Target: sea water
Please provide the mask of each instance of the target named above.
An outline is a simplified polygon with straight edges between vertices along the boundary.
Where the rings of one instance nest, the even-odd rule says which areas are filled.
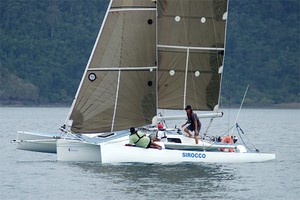
[[[300,149],[299,145],[300,133],[300,110],[268,109],[246,109],[242,110],[237,121],[244,131],[247,137],[261,152],[276,153],[276,160],[262,163],[232,164],[190,163],[171,165],[149,164],[125,164],[111,165],[96,163],[85,163],[57,162],[55,154],[40,153],[17,150],[11,140],[16,139],[16,132],[20,130],[42,132],[57,132],[59,127],[63,124],[69,108],[22,108],[0,107],[0,196],[0,200],[21,199],[39,200],[44,199],[80,200],[86,199],[200,199],[300,199]],[[238,111],[225,109],[223,118],[215,119],[208,133],[222,135],[234,124]],[[175,121],[166,123],[170,127],[183,124],[185,121]],[[203,126],[201,132],[203,133],[209,124],[209,120],[201,119]],[[184,112],[172,111],[164,113],[165,114],[184,114]]]

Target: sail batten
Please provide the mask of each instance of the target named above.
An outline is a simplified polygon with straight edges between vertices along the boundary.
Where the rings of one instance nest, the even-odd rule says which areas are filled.
[[[184,109],[186,106],[186,96],[187,90],[186,92],[187,88],[187,82],[189,63],[189,49],[187,49],[186,64],[185,75],[184,90],[183,105],[182,109]]]
[[[111,128],[111,132],[113,132],[114,128],[115,117],[116,115],[118,101],[119,91],[120,81],[121,71],[119,71],[118,75],[118,79],[116,93],[115,102],[114,106],[115,104],[113,115]]]
[[[115,12],[130,11],[156,11],[156,10],[155,6],[154,8],[144,7],[146,8],[115,8],[110,10],[109,12]]]
[[[188,46],[180,46],[164,45],[157,45],[158,48],[163,48],[178,49],[184,49],[197,50],[201,50],[216,51],[221,51],[225,50],[225,48],[209,47],[204,47]]]
[[[124,71],[128,70],[126,71],[135,70],[140,70],[138,71],[144,70],[149,71],[150,69],[150,71],[158,68],[155,66],[151,66],[153,67],[130,67],[114,68],[91,68],[86,70],[91,71]]]

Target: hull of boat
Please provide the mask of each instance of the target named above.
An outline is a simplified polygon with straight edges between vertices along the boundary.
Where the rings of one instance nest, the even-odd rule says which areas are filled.
[[[17,138],[14,142],[18,143],[17,144],[17,149],[22,150],[32,151],[46,153],[56,153],[56,138],[60,135],[56,134],[38,133],[19,131],[17,133]]]
[[[164,149],[160,150],[156,149],[144,149],[142,148],[125,146],[125,142],[120,142],[97,144],[78,141],[59,139],[57,143],[57,159],[60,161],[96,161],[104,163],[111,163],[109,164],[118,163],[165,163],[163,164],[172,163],[195,162],[220,163],[239,163],[262,162],[275,159],[275,154],[253,153],[225,152],[192,151],[186,150]],[[160,144],[164,147],[163,143]]]
[[[99,145],[78,140],[76,140],[58,139],[60,140],[57,140],[57,160],[62,161],[68,161],[83,162],[81,161],[90,162],[100,162],[102,161],[101,156],[100,145]]]

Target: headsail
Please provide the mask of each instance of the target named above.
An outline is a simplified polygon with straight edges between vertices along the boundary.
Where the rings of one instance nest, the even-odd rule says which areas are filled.
[[[227,11],[227,0],[157,0],[158,22],[158,64],[159,68],[158,75],[158,107],[164,109],[182,109],[188,104],[192,105],[195,110],[213,110],[218,105],[219,101],[220,87],[224,54],[225,31],[226,27]]]
[[[156,8],[156,3],[150,0],[118,0],[111,1],[93,50],[71,109],[70,115],[68,119],[73,122],[71,126],[71,131],[77,133],[82,133],[105,132],[127,129],[131,126],[142,126],[151,123],[152,117],[156,115]]]

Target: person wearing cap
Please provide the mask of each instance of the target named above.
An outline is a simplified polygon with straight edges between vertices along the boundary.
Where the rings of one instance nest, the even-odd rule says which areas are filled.
[[[131,127],[130,130],[129,140],[129,144],[125,144],[125,146],[133,146],[145,148],[156,148],[160,150],[162,149],[162,147],[151,140],[150,137],[148,137],[144,134],[140,132],[136,131],[134,127]]]
[[[158,141],[167,142],[167,134],[166,134],[164,126],[160,123],[158,125],[158,130],[156,134],[156,138]]]
[[[187,114],[188,119],[186,123],[181,126],[183,127],[188,124],[190,124],[183,130],[190,136],[188,137],[192,137],[192,134],[190,132],[194,131],[195,132],[194,135],[195,143],[198,144],[198,136],[201,128],[201,124],[199,119],[196,113],[194,113],[190,105],[187,105],[185,109]]]

